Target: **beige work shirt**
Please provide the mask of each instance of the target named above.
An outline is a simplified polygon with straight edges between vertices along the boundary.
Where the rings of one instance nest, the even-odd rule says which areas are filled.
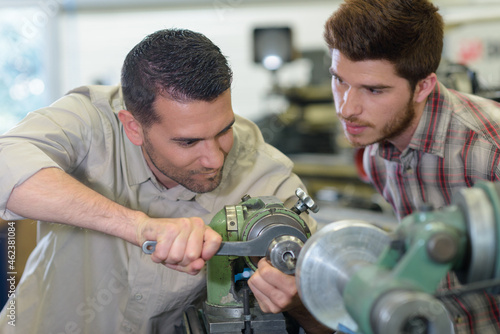
[[[58,167],[105,196],[127,207],[144,212],[152,217],[175,217],[200,216],[208,224],[213,216],[226,205],[237,204],[243,196],[275,195],[290,207],[295,201],[294,190],[303,185],[297,176],[292,173],[292,162],[280,152],[265,143],[257,125],[237,115],[234,127],[234,144],[225,163],[222,181],[219,187],[210,193],[196,194],[181,186],[167,189],[158,183],[145,161],[140,149],[129,141],[116,114],[124,107],[119,86],[88,86],[76,89],[50,106],[31,113],[16,127],[0,138],[0,218],[11,220],[22,218],[6,210],[6,203],[13,188],[44,167]],[[15,327],[9,325],[9,313],[5,307],[0,315],[0,332],[25,334],[34,333],[50,334],[71,333],[101,334],[114,333],[175,333],[174,327],[180,325],[184,307],[205,297],[205,272],[193,276],[175,271],[155,263],[137,247],[118,238],[97,232],[48,222],[39,222],[38,243],[28,261],[15,295]],[[311,219],[307,219],[313,231],[316,223]]]

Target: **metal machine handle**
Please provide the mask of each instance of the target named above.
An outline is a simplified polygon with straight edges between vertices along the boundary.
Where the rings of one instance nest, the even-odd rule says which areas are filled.
[[[247,241],[226,242],[222,242],[220,247],[216,255],[227,256],[266,256],[269,247],[273,240],[280,236],[287,235],[295,237],[304,242],[308,239],[301,231],[293,227],[284,225],[278,225],[274,226],[271,226],[263,230],[261,234],[257,238]],[[143,252],[147,254],[152,254],[155,250],[157,242],[149,240],[143,243],[142,248]]]
[[[299,199],[298,201],[292,209],[294,211],[298,214],[299,214],[305,211],[310,210],[315,213],[316,213],[320,210],[318,206],[315,202],[305,191],[300,188],[297,188],[295,193],[296,195]]]
[[[307,238],[301,231],[293,227],[285,225],[276,225],[265,228],[257,238],[248,241],[232,242],[222,242],[220,247],[216,255],[221,256],[238,256],[261,257],[266,257],[271,263],[276,268],[287,274],[294,274],[296,265],[300,251]],[[145,241],[142,246],[143,253],[152,254],[155,250],[157,241]]]

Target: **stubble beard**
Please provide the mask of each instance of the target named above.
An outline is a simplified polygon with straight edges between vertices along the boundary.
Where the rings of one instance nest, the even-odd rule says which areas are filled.
[[[143,149],[150,161],[156,169],[158,171],[166,177],[193,192],[198,193],[206,193],[215,190],[221,183],[223,172],[223,167],[221,167],[215,176],[206,179],[206,182],[201,182],[192,178],[194,177],[192,176],[215,171],[210,169],[184,171],[179,169],[171,168],[167,168],[166,166],[162,166],[158,160],[154,150],[151,144],[146,137],[144,141]]]
[[[412,102],[413,95],[409,100],[403,114],[397,114],[382,128],[378,137],[365,143],[355,140],[358,139],[362,139],[362,135],[353,135],[346,132],[345,135],[348,140],[353,147],[365,147],[377,143],[381,143],[385,141],[390,141],[395,138],[396,138],[406,131],[412,124],[416,115],[414,106]],[[363,123],[359,122],[357,117],[344,118],[339,116],[342,120],[369,127],[374,128],[373,124],[369,123]]]

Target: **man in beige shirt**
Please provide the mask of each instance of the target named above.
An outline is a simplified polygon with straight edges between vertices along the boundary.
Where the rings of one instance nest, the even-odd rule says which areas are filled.
[[[15,327],[10,324],[6,307],[0,315],[0,332],[5,333],[173,333],[180,324],[183,308],[203,298],[205,286],[204,264],[220,247],[221,237],[206,225],[224,205],[238,203],[243,195],[274,195],[290,206],[296,188],[304,186],[292,170],[292,162],[278,151],[265,143],[259,130],[253,123],[232,113],[230,88],[233,74],[219,48],[203,35],[186,30],[171,29],[156,32],[148,36],[129,52],[123,67],[121,86],[87,86],[73,90],[50,106],[31,113],[17,126],[0,138],[0,217],[6,220],[29,218],[39,220],[38,244],[29,259],[15,295],[16,315]],[[325,331],[305,311],[297,296],[294,278],[283,274],[262,260],[248,283],[264,312],[289,311],[309,333]],[[157,240],[156,250],[151,256],[143,253],[139,246],[146,240]],[[315,221],[306,217],[311,230],[315,230]]]

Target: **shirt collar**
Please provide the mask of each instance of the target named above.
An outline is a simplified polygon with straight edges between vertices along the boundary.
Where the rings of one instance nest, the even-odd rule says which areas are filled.
[[[452,111],[451,103],[448,90],[442,84],[438,82],[433,91],[429,96],[419,123],[415,132],[409,144],[409,148],[431,154],[437,155],[440,157],[444,157],[446,138],[451,121]]]
[[[129,185],[134,186],[150,180],[154,179],[154,175],[147,164],[141,149],[141,147],[136,145],[131,142],[126,135],[122,125],[120,125],[122,133],[124,145],[124,151],[123,151],[125,162],[126,160],[127,172],[126,170]]]
[[[131,142],[125,132],[122,122],[118,120],[121,135],[121,139],[123,143],[123,150],[122,152],[124,161],[123,165],[125,166],[129,185],[133,186],[138,185],[149,180],[153,180],[155,179],[153,174],[146,162],[142,152],[141,147],[136,145]],[[120,85],[117,93],[111,101],[113,109],[117,118],[119,110],[126,110],[125,103],[123,97],[123,93],[121,85]]]

